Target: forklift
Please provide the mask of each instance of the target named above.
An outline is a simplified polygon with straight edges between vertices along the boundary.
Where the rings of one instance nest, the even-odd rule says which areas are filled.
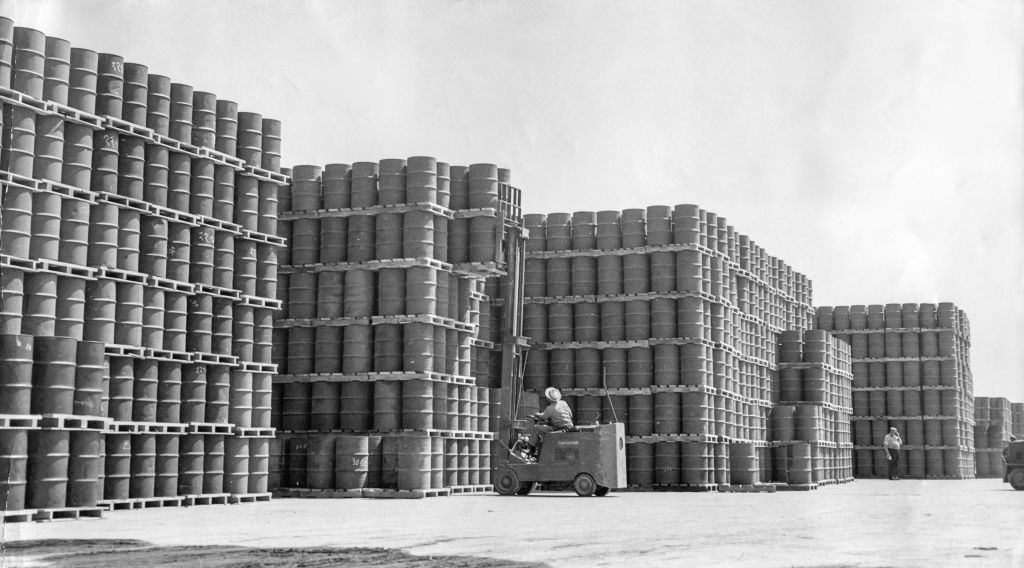
[[[524,392],[524,369],[529,346],[528,339],[522,336],[524,255],[525,235],[521,223],[505,223],[502,244],[508,275],[502,292],[505,310],[502,326],[502,347],[499,427],[492,473],[492,483],[496,492],[502,496],[528,495],[542,483],[546,489],[571,486],[578,496],[605,496],[613,489],[625,488],[627,484],[624,424],[618,422],[606,424],[579,425],[568,431],[546,433],[539,452],[535,456],[525,447],[529,422],[528,409],[538,409],[538,394]]]
[[[1024,440],[1011,441],[1004,452],[1005,467],[1004,482],[1010,483],[1011,487],[1016,490],[1024,490]]]

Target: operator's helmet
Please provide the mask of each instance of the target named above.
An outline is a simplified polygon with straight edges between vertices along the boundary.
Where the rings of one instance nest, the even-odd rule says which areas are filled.
[[[556,402],[560,400],[562,395],[559,390],[553,387],[549,387],[545,389],[544,394],[546,398],[553,402]]]

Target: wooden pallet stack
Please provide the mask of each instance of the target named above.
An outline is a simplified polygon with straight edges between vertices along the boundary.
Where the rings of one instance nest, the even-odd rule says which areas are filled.
[[[974,408],[973,381],[970,369],[970,325],[966,314],[952,303],[897,304],[818,307],[817,327],[850,342],[853,365],[853,441],[855,445],[856,476],[864,477],[888,475],[888,463],[882,443],[890,427],[896,427],[902,435],[904,462],[900,472],[902,477],[967,479],[974,478]]]
[[[238,112],[237,105],[171,80],[113,54],[99,54],[0,18],[0,100],[4,114],[0,170],[2,192],[0,332],[7,347],[0,364],[20,368],[32,380],[20,385],[17,373],[0,373],[2,388],[30,394],[31,404],[5,408],[0,437],[8,437],[3,459],[5,469],[25,473],[30,497],[37,483],[47,483],[49,499],[21,503],[3,499],[9,518],[52,518],[105,507],[131,507],[219,500],[267,498],[272,329],[271,310],[275,307],[276,249],[284,243],[275,233],[277,187],[289,180],[279,173],[281,124],[254,113]],[[27,469],[19,433],[28,434]],[[76,492],[90,484],[96,489],[84,497]],[[9,512],[24,505],[32,514]],[[46,391],[60,391],[53,404]]]
[[[397,497],[446,495],[489,488],[492,402],[498,401],[488,375],[481,381],[475,374],[473,350],[494,347],[479,338],[481,328],[490,323],[485,279],[503,273],[502,242],[506,223],[518,223],[518,190],[508,185],[508,172],[488,163],[454,167],[428,156],[404,159],[294,167],[292,191],[282,198],[281,230],[291,243],[281,270],[279,296],[285,306],[276,322],[275,424],[283,431],[276,452],[278,487],[288,495]],[[359,475],[349,471],[352,448],[358,450]]]
[[[525,270],[524,334],[533,340],[526,362],[526,389],[538,392],[551,385],[560,389],[576,413],[578,423],[614,419],[627,424],[629,483],[637,489],[708,490],[732,484],[758,484],[769,457],[768,414],[777,399],[777,339],[784,329],[807,329],[811,315],[811,281],[737,231],[722,217],[693,205],[612,211],[528,215],[523,219],[529,232]]]
[[[796,331],[788,330],[781,334],[780,351],[779,404],[771,410],[770,432],[773,443],[774,479],[801,488],[812,488],[821,485],[853,481],[853,447],[850,430],[852,407],[852,368],[849,343],[821,330]],[[803,467],[794,467],[794,459],[809,453],[811,461],[811,479],[805,479],[806,471]]]

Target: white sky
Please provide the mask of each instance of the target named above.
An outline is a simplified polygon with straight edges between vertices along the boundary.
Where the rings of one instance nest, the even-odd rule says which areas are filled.
[[[954,301],[971,316],[976,394],[1024,401],[1024,182],[1022,82],[1024,21],[1021,1],[643,1],[454,0],[450,1],[83,0],[47,1],[0,0],[0,14],[85,48],[120,54],[157,72],[284,122],[284,164],[344,162],[426,154],[452,163],[495,162],[511,169],[529,212],[619,209],[657,204],[696,203],[715,212],[812,279],[817,305],[901,302]]]

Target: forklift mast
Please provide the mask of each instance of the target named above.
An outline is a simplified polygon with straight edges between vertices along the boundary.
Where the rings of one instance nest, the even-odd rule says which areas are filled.
[[[499,441],[509,441],[515,423],[523,392],[523,378],[528,345],[527,339],[522,335],[525,254],[524,254],[526,234],[522,222],[519,190],[502,183],[499,188],[503,222],[499,228],[502,232],[499,253],[507,271],[500,294],[503,300],[503,312],[501,322],[500,411],[498,429]]]

